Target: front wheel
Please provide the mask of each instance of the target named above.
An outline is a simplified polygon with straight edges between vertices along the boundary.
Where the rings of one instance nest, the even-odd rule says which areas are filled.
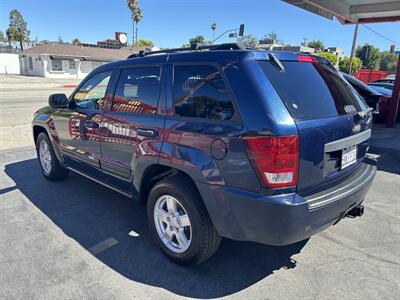
[[[40,133],[36,141],[36,146],[37,154],[42,171],[45,178],[51,181],[59,181],[63,179],[68,175],[69,171],[61,165],[56,156],[53,148],[49,138],[45,133]]]
[[[216,231],[209,217],[206,209],[197,191],[190,180],[181,175],[177,175],[165,179],[156,184],[151,191],[149,197],[147,204],[147,212],[150,231],[155,241],[166,255],[175,262],[182,265],[192,265],[197,264],[211,257],[216,251],[220,244],[221,238]]]

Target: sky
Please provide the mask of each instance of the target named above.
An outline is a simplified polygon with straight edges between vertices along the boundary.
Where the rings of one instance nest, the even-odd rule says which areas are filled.
[[[354,29],[354,25],[341,25],[336,19],[332,21],[310,13],[278,0],[139,0],[144,19],[139,25],[139,39],[150,39],[159,47],[179,47],[183,44],[188,42],[189,38],[199,34],[203,35],[207,39],[212,39],[212,31],[210,27],[213,22],[217,22],[216,36],[226,30],[239,27],[241,23],[245,24],[245,34],[251,34],[260,39],[267,33],[274,31],[285,42],[298,46],[306,37],[308,41],[318,39],[323,41],[326,47],[338,47],[343,49],[348,56],[350,52]],[[125,0],[0,0],[0,30],[5,32],[9,22],[9,11],[14,8],[18,9],[28,23],[32,39],[47,40],[56,40],[60,36],[66,41],[71,42],[73,38],[79,38],[80,42],[91,43],[109,38],[113,38],[116,31],[127,32],[131,43],[132,39],[132,24]],[[358,39],[358,44],[363,44],[367,42],[383,50],[388,50],[392,43],[382,38],[361,26]],[[383,35],[397,42],[400,49],[400,22],[393,23],[370,24],[368,26]],[[233,42],[227,36],[218,40],[222,42]]]

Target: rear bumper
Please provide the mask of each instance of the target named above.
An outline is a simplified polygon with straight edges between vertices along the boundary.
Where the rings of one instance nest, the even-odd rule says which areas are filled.
[[[306,239],[312,235],[319,232],[332,225],[339,220],[350,210],[362,202],[371,185],[376,173],[375,165],[368,163],[363,163],[349,178],[337,185],[321,192],[306,197],[302,197],[295,193],[279,195],[267,195],[220,186],[215,186],[204,184],[197,184],[215,227],[220,235],[231,239],[257,242],[272,245],[285,245]]]

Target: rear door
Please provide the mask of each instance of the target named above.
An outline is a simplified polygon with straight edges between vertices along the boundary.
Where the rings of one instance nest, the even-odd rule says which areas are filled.
[[[366,155],[371,129],[372,114],[366,113],[367,107],[358,94],[353,92],[349,84],[342,79],[333,67],[326,63],[317,60],[311,56],[299,56],[296,60],[282,61],[283,70],[270,61],[260,61],[260,65],[263,70],[279,94],[298,127],[300,143],[300,157],[298,191],[305,194],[313,192],[342,178],[354,170],[361,162]]]
[[[149,66],[129,67],[121,69],[111,106],[104,111],[100,132],[102,137],[101,147],[102,151],[101,168],[108,183],[130,192],[134,178],[142,170],[141,166],[153,162],[158,162],[158,157],[161,147],[165,117],[161,113],[159,107],[161,88],[161,65],[153,65]]]

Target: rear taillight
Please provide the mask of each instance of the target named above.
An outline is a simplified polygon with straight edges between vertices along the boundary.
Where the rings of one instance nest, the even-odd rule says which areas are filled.
[[[263,183],[266,187],[275,188],[296,186],[298,178],[299,156],[299,140],[298,136],[285,136],[283,137],[245,137],[244,140],[245,140],[248,152],[253,164],[262,180]]]

